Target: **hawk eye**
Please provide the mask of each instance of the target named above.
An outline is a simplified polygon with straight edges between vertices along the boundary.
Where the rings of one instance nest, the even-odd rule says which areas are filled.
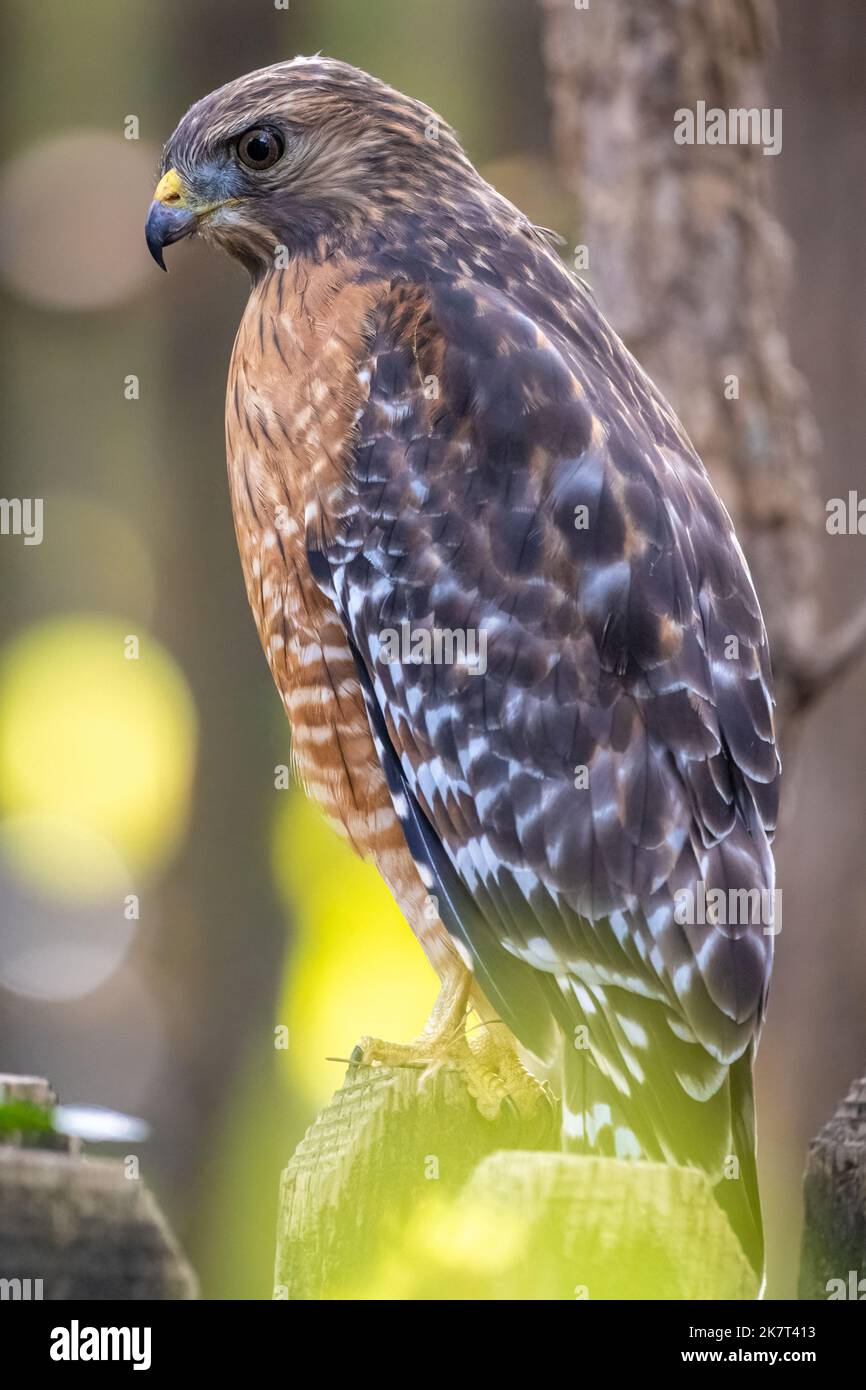
[[[240,136],[237,148],[239,157],[242,163],[251,169],[260,170],[267,169],[277,162],[284,152],[284,141],[278,132],[270,128],[263,127],[250,129]]]

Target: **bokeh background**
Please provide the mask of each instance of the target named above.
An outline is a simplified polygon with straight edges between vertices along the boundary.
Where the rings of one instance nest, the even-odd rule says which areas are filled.
[[[304,1129],[341,1079],[339,1063],[363,1031],[404,1038],[423,1024],[436,983],[375,873],[356,862],[279,773],[289,760],[288,734],[244,597],[225,483],[222,401],[228,356],[247,290],[242,271],[197,243],[173,249],[166,278],[147,257],[142,230],[161,144],[191,101],[240,72],[318,49],[358,64],[437,107],[458,129],[480,169],[537,221],[580,239],[553,163],[537,7],[528,0],[292,0],[284,10],[265,0],[89,0],[87,5],[6,0],[0,193],[0,290],[3,312],[4,457],[0,496],[44,498],[43,544],[0,535],[0,1070],[47,1075],[64,1100],[105,1104],[148,1119],[153,1137],[141,1151],[143,1174],[159,1195],[210,1297],[269,1297],[278,1174]],[[761,1158],[770,1248],[770,1293],[790,1297],[796,1281],[800,1180],[807,1143],[866,1060],[866,741],[862,735],[866,669],[838,684],[802,727],[793,761],[778,861],[786,908],[777,973],[759,1067]],[[863,261],[866,22],[856,0],[785,0],[771,96],[784,110],[784,152],[772,162],[777,207],[798,256],[787,321],[794,360],[808,379],[822,438],[820,492],[830,498],[863,484],[866,293]],[[829,624],[866,591],[866,541],[824,537],[821,599]]]

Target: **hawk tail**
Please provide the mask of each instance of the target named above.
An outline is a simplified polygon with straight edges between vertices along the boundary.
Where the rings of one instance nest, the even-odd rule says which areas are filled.
[[[647,1115],[642,1113],[638,1095],[624,1096],[600,1070],[587,1050],[567,1049],[564,1068],[562,1142],[564,1151],[623,1159],[641,1159],[701,1167],[685,1142],[681,1155],[671,1151],[673,1130],[666,1125],[664,1134],[647,1135]],[[715,1199],[726,1216],[759,1282],[764,1278],[764,1239],[757,1176],[752,1071],[752,1047],[730,1066],[722,1093],[726,1121],[717,1151],[724,1151],[723,1170],[708,1171]],[[718,1105],[695,1111],[694,1119],[709,1126],[718,1123]],[[702,1102],[692,1101],[690,1107],[700,1107]]]
[[[764,1240],[756,1161],[755,1111],[752,1071],[753,1046],[730,1067],[728,1079],[731,1110],[732,1154],[738,1161],[739,1181],[725,1177],[715,1185],[714,1192],[759,1280],[764,1281]]]

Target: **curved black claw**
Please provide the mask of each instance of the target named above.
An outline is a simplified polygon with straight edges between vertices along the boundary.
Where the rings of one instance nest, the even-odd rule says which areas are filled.
[[[522,1147],[540,1150],[559,1148],[560,1108],[546,1082],[540,1088],[534,1111],[528,1115],[523,1113],[510,1095],[503,1096],[500,1103],[500,1110],[497,1118],[510,1133],[517,1132]]]
[[[541,1088],[542,1093],[536,1113],[533,1117],[534,1140],[538,1148],[558,1147],[561,1124],[561,1109],[546,1081]]]

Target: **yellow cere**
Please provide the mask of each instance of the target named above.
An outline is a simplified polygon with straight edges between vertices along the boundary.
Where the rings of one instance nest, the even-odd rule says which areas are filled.
[[[186,190],[179,174],[174,169],[170,169],[160,180],[155,190],[153,200],[176,205],[183,203],[186,198]]]

